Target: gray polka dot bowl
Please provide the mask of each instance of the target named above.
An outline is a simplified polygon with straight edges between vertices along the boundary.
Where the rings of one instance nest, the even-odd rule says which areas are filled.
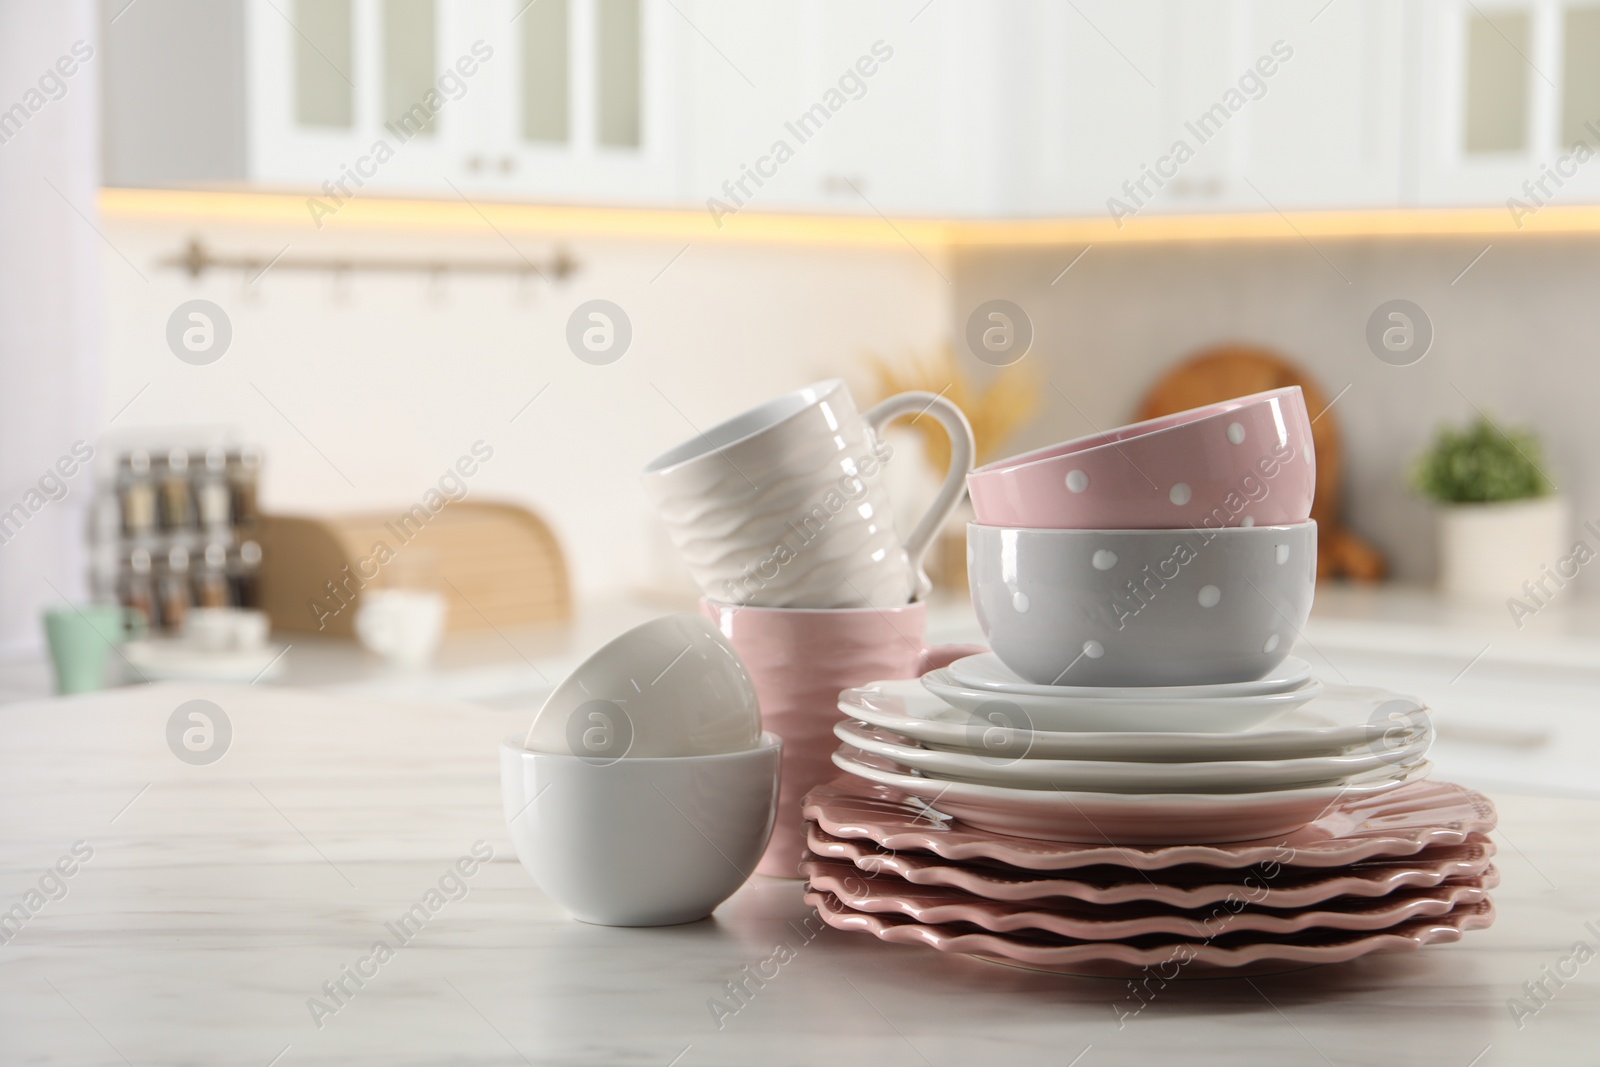
[[[1317,525],[1311,521],[1285,525],[1178,530],[1057,530],[968,525],[968,579],[978,621],[998,658],[1029,683],[1066,686],[1176,686],[1239,682],[1261,678],[1284,660],[1310,612],[1315,585]]]
[[[1108,529],[1209,528],[1300,523],[1309,519],[1316,478],[1311,426],[1299,386],[1234,399],[1043,448],[980,467],[966,477],[977,521],[986,525],[1047,529]]]

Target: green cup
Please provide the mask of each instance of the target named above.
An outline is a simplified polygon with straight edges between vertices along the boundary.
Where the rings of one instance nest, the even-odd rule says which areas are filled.
[[[142,635],[146,629],[143,612],[116,605],[85,605],[54,608],[44,612],[44,625],[56,674],[58,692],[65,694],[94,691],[103,688],[107,654],[130,637]]]

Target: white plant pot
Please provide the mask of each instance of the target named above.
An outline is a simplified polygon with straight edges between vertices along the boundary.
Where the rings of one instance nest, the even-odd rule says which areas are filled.
[[[1500,602],[1523,595],[1523,582],[1538,582],[1547,567],[1553,567],[1572,547],[1568,503],[1563,497],[1553,496],[1503,503],[1446,505],[1438,510],[1439,585],[1444,593],[1466,599]]]

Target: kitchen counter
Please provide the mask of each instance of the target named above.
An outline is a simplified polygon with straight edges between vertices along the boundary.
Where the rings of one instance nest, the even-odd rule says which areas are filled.
[[[1033,974],[826,929],[806,939],[799,883],[756,877],[706,922],[647,931],[589,927],[565,918],[516,864],[501,817],[494,744],[527,723],[521,710],[326,695],[285,688],[157,685],[0,708],[0,909],[24,902],[41,881],[55,899],[31,898],[34,914],[0,946],[0,1062],[96,1064],[642,1064],[882,1064],[1427,1063],[1450,1067],[1594,1063],[1600,963],[1588,961],[1517,1022],[1507,1002],[1569,963],[1576,942],[1600,945],[1600,800],[1495,793],[1502,817],[1498,924],[1457,944],[1264,979],[1175,982],[1118,1026],[1130,994],[1124,982]],[[178,759],[167,739],[173,710],[195,698],[215,702],[232,727],[225,756],[205,766]],[[711,1011],[728,985],[767,963],[781,941],[794,955],[730,1014]],[[426,922],[398,937],[392,924],[416,903],[434,906]],[[445,878],[463,856],[469,877]],[[374,963],[380,939],[392,954]],[[337,1000],[323,986],[344,983]]]
[[[1434,709],[1439,738],[1432,755],[1441,772],[1477,788],[1600,798],[1600,783],[1588,755],[1600,750],[1600,606],[1573,599],[1555,602],[1519,627],[1503,605],[1461,605],[1427,590],[1394,586],[1356,587],[1327,584],[1319,589],[1313,614],[1294,648],[1325,682],[1382,686],[1417,697]],[[277,685],[354,698],[411,703],[465,702],[532,715],[556,683],[593,649],[632,625],[674,610],[693,610],[693,601],[619,600],[582,602],[571,624],[466,633],[447,638],[433,664],[421,670],[395,670],[351,641],[296,634],[274,636],[289,647]],[[968,600],[949,595],[929,604],[930,642],[982,641]],[[0,666],[0,703],[44,698],[51,692],[48,664],[38,661]]]

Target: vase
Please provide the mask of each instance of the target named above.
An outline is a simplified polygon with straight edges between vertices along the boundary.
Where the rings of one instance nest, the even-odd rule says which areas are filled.
[[[1566,580],[1548,578],[1545,574],[1572,550],[1569,512],[1566,498],[1553,495],[1510,502],[1449,504],[1438,509],[1439,584],[1443,593],[1464,599],[1495,602],[1525,595],[1524,582],[1538,589],[1543,578],[1544,597]]]

